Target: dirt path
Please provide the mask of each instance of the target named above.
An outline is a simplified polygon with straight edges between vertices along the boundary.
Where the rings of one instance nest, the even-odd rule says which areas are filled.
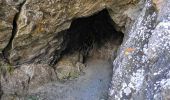
[[[79,77],[78,79],[64,83],[58,83],[58,82],[47,84],[47,85],[42,87],[35,91],[34,90],[34,94],[40,98],[40,100],[107,100],[107,96],[109,85],[111,81],[112,72],[112,68],[111,63],[110,65],[108,61],[100,60],[95,60],[89,59],[86,64],[87,66],[84,70],[85,74]]]

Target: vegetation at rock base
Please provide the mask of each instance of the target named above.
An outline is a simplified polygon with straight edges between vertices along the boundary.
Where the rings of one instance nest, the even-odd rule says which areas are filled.
[[[13,70],[14,72],[14,67],[10,64],[6,63],[2,61],[0,61],[0,75],[3,75],[7,73],[12,74]]]

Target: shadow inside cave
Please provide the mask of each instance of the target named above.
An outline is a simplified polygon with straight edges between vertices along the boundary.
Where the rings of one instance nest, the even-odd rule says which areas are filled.
[[[62,52],[60,58],[54,67],[56,73],[58,78],[57,82],[47,84],[40,89],[32,95],[40,95],[40,97],[44,98],[48,97],[52,100],[107,100],[108,96],[108,91],[109,87],[112,77],[112,71],[113,67],[111,61],[113,61],[116,55],[114,55],[121,44],[123,40],[123,33],[115,30],[115,24],[111,18],[107,10],[105,9],[93,15],[88,17],[78,18],[74,19],[69,29],[64,31],[64,44],[65,48]],[[80,57],[82,54],[83,58]],[[45,95],[42,94],[44,91]]]
[[[112,51],[111,49],[117,49],[119,47],[123,40],[124,34],[121,32],[116,31],[115,26],[115,24],[111,18],[107,9],[105,9],[91,16],[79,18],[73,20],[70,27],[67,31],[65,39],[67,41],[67,45],[65,49],[62,53],[62,55],[69,54],[75,52],[81,52],[83,55],[85,59],[89,56],[93,56],[99,54],[97,50],[103,47],[105,48],[105,50],[99,50],[100,54],[102,53],[106,55],[106,51],[106,49],[110,49],[109,51],[107,50],[107,52]],[[109,57],[114,55],[108,55],[106,56]],[[107,54],[111,54],[112,53],[107,53]]]

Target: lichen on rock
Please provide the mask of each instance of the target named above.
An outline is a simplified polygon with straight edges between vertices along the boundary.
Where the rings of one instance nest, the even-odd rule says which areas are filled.
[[[55,66],[55,70],[57,74],[57,77],[61,80],[73,79],[78,77],[82,72],[82,71],[85,66],[83,63],[83,55],[81,53],[77,52],[74,53],[65,55],[59,60]]]
[[[108,31],[115,33],[124,33],[124,37],[121,37],[121,41],[124,40],[119,49],[120,42],[116,45],[117,40],[115,40],[103,43],[103,47],[99,48],[90,53],[99,56],[101,52],[102,58],[108,55],[117,56],[113,63],[113,75],[110,90],[110,100],[128,99],[151,100],[166,100],[170,99],[169,95],[170,91],[170,62],[170,0],[0,0],[0,67],[1,83],[0,94],[5,93],[2,97],[8,99],[27,96],[32,90],[37,89],[45,84],[49,83],[58,78],[61,80],[77,78],[81,73],[84,66],[84,53],[89,51],[87,47],[80,43],[77,50],[67,53],[65,52],[69,47],[69,49],[78,44],[81,39],[88,41],[90,36],[93,38],[93,33],[98,36],[101,35],[98,39],[99,42],[103,42],[104,36],[106,36]],[[108,15],[103,17],[104,16],[95,17],[90,20],[85,20],[81,23],[76,24],[73,30],[70,28],[74,27],[75,20],[88,17],[92,15],[96,15],[105,9],[105,10]],[[93,42],[89,42],[88,46],[93,46]],[[110,16],[109,22],[106,18]],[[86,27],[83,31],[82,27]],[[76,39],[72,41],[68,39]],[[82,50],[81,46],[84,46],[83,50]]]
[[[169,42],[170,44],[169,35],[169,28],[168,30],[169,22],[167,16],[169,12],[164,9],[168,9],[169,5],[170,4],[168,0],[167,1],[165,0],[164,3],[165,8],[164,7],[158,8],[161,10],[157,10],[153,4],[151,0],[146,0],[145,5],[141,14],[137,20],[136,19],[136,24],[133,25],[131,29],[128,33],[128,37],[124,42],[121,47],[120,51],[117,58],[116,59],[113,64],[115,66],[114,68],[114,72],[112,82],[112,86],[110,90],[111,100],[114,99],[118,100],[119,99],[132,99],[137,100],[135,99],[146,100],[158,100],[162,98],[162,100],[167,100],[164,98],[168,98],[167,94],[168,88],[168,86],[164,91],[162,85],[160,85],[161,81],[166,84],[165,80],[168,81],[169,79],[168,72],[169,74],[169,63],[168,63],[170,59],[169,52]],[[125,52],[127,48],[134,48],[132,51],[127,54],[123,52]],[[129,87],[131,92],[127,95],[126,91]],[[125,88],[123,84],[127,84]]]

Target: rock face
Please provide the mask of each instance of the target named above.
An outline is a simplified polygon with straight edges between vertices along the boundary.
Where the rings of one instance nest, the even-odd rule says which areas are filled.
[[[72,20],[80,17],[84,17],[89,16],[102,10],[106,8],[110,9],[109,12],[112,18],[115,23],[115,27],[117,27],[117,30],[123,30],[125,24],[128,18],[134,20],[134,14],[128,14],[129,10],[133,9],[135,10],[131,12],[138,12],[140,7],[136,6],[139,0],[126,0],[122,1],[112,0],[100,0],[96,1],[86,0],[78,0],[80,1],[74,0],[71,1],[63,0],[6,0],[0,0],[0,44],[1,80],[2,90],[5,95],[12,95],[16,94],[21,96],[27,94],[29,88],[33,88],[37,86],[41,86],[40,83],[44,83],[51,81],[51,75],[56,76],[51,74],[53,69],[48,65],[54,66],[59,58],[61,53],[66,47],[67,42],[65,36],[67,34],[67,30],[70,26]],[[33,75],[36,77],[32,79]]]
[[[170,99],[169,95],[170,91],[170,49],[170,0],[0,0],[0,68],[1,82],[0,95],[2,90],[5,96],[3,96],[4,99],[14,98],[7,95],[21,96],[20,97],[26,96],[32,88],[37,88],[58,78],[62,79],[70,77],[70,73],[79,74],[83,61],[80,52],[76,52],[72,54],[63,56],[62,53],[67,47],[72,47],[71,43],[68,44],[67,35],[69,30],[68,29],[73,21],[74,20],[81,17],[86,17],[94,14],[104,9],[108,11],[110,16],[114,22],[113,24],[117,31],[124,32],[125,36],[116,58],[113,63],[113,74],[112,83],[109,92],[110,95],[109,100],[129,99],[150,100],[166,100]],[[111,48],[115,52],[115,48]],[[96,21],[96,26],[99,25]],[[94,27],[94,29],[98,27]]]
[[[83,63],[83,55],[81,53],[77,52],[74,52],[76,53],[66,55],[61,58],[55,66],[56,67],[55,70],[59,79],[62,80],[77,78],[81,72],[82,70],[85,66]]]
[[[154,5],[151,0],[146,0],[145,5],[145,6],[142,11],[138,18],[132,27],[128,32],[127,37],[124,41],[119,51],[118,57],[116,59],[113,64],[114,65],[113,74],[112,85],[110,91],[110,100],[128,99],[129,100],[131,99],[136,100],[170,100],[169,96],[170,78],[170,28],[170,14],[169,10],[170,8],[170,4],[169,0],[164,0],[162,3],[161,0],[156,1],[154,0],[155,6]]]
[[[19,13],[19,9],[21,5],[24,1],[25,0],[19,0],[15,1],[11,0],[0,0],[0,6],[1,4],[0,9],[0,52],[2,52],[2,50],[6,47],[10,40],[12,35],[13,29],[16,26],[13,26],[13,23],[16,21],[14,21],[16,18],[17,13]]]
[[[87,16],[91,15],[105,8],[111,8],[110,12],[111,14],[113,19],[117,25],[120,28],[124,26],[127,18],[128,17],[127,13],[130,8],[135,7],[135,5],[132,5],[137,1],[127,0],[122,1],[112,0],[113,1],[107,0],[90,1],[85,0],[81,0],[79,1],[75,0],[71,1],[55,0],[37,0],[39,1],[26,0],[21,9],[18,20],[17,21],[17,28],[15,38],[13,39],[12,46],[9,59],[11,63],[15,65],[17,64],[21,64],[31,62],[39,63],[39,62],[47,64],[52,64],[58,59],[60,54],[63,49],[64,44],[65,46],[64,39],[64,35],[65,31],[63,33],[63,29],[64,30],[68,29],[71,23],[72,19],[80,17]],[[124,6],[125,4],[125,7],[121,7],[119,6]],[[120,12],[114,12],[117,11],[120,10]],[[119,18],[122,17],[121,19]]]
[[[23,97],[21,96],[26,96],[32,89],[37,88],[42,85],[56,79],[56,77],[55,73],[53,69],[47,65],[37,65],[31,64],[29,65],[24,65],[19,68],[16,69],[11,71],[11,72],[6,73],[5,77],[1,76],[1,87],[3,91],[4,94],[18,96]],[[7,67],[7,64],[6,66],[3,67]]]

